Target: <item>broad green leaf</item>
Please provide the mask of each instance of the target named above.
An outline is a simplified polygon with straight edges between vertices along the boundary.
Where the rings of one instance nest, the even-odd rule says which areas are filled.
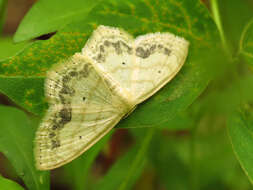
[[[7,0],[0,0],[0,35],[1,33],[3,28],[5,17],[7,4]]]
[[[5,94],[16,103],[24,108],[30,112],[41,116],[47,107],[46,101],[44,95],[44,78],[46,70],[54,63],[71,55],[80,50],[84,43],[87,38],[84,33],[76,32],[64,32],[46,41],[38,41],[34,43],[29,45],[22,51],[17,55],[2,61],[0,61],[0,92]]]
[[[174,117],[173,118],[162,125],[161,126],[157,126],[163,129],[174,130],[185,130],[190,129],[193,125],[194,122],[193,119],[187,111],[182,111],[184,112],[181,112]]]
[[[0,75],[0,92],[4,94],[8,94],[8,96],[12,101],[16,102],[19,106],[23,107],[32,112],[36,112],[41,113],[47,106],[45,98],[40,95],[44,93],[44,89],[42,88],[44,84],[44,78],[38,77],[1,77]]]
[[[248,104],[245,104],[243,108],[242,108],[237,112],[232,115],[231,116],[228,121],[229,133],[234,151],[245,173],[248,177],[251,183],[253,183],[253,112],[252,105]]]
[[[8,37],[0,37],[0,60],[2,60],[8,57],[13,56],[24,47],[27,43],[22,43],[14,44],[12,40],[12,38]]]
[[[248,63],[252,66],[253,66],[253,18],[245,27],[240,40],[240,50],[239,50],[242,55]]]
[[[11,180],[5,178],[0,175],[0,188],[4,190],[24,190],[24,188],[15,182]]]
[[[123,190],[132,189],[132,185],[133,186],[140,175],[145,165],[147,158],[146,159],[148,149],[150,145],[151,140],[154,133],[154,129],[152,128],[146,131],[141,141],[137,141],[139,142],[133,147],[114,164],[103,178],[93,189],[106,190]]]
[[[27,187],[31,190],[45,190],[49,189],[49,177],[48,172],[43,172],[36,170],[34,160],[33,149],[33,145],[35,129],[31,126],[31,122],[28,120],[26,115],[21,111],[15,108],[0,106],[0,121],[1,125],[0,132],[0,150],[10,161],[15,169],[17,173],[24,181]]]
[[[91,166],[99,152],[104,146],[108,141],[112,134],[112,131],[104,137],[81,156],[74,160],[70,163],[65,166],[64,167],[64,172],[66,173],[66,177],[67,181],[71,184],[72,188],[72,189],[79,190],[84,190],[89,178],[88,177],[89,172]]]
[[[84,18],[87,16],[94,6],[101,2],[101,0],[77,0],[73,1],[65,0],[41,0],[36,3],[33,6],[26,15],[22,21],[14,37],[14,41],[18,42],[31,39],[39,36],[45,34],[56,31],[63,28],[67,24],[75,20],[79,20]]]
[[[25,108],[31,112],[35,112],[42,113],[43,110],[47,108],[46,99],[40,95],[44,93],[44,89],[42,88],[44,84],[44,78],[38,77],[1,77],[0,75],[0,93],[7,94],[10,99],[15,102],[20,106]]]
[[[27,77],[36,77],[44,77],[47,70],[55,63],[62,59],[72,55],[76,52],[80,51],[89,36],[96,26],[101,24],[121,27],[131,34],[135,36],[146,33],[159,31],[164,32],[171,32],[186,38],[191,43],[187,60],[183,68],[173,81],[171,82],[154,96],[137,108],[133,114],[122,122],[118,127],[147,127],[167,125],[169,120],[192,103],[206,87],[210,79],[210,71],[207,73],[209,63],[208,58],[217,56],[211,51],[218,48],[215,44],[219,44],[217,32],[216,28],[206,8],[197,0],[190,1],[184,0],[177,2],[164,0],[160,1],[148,0],[129,0],[125,1],[119,0],[104,1],[97,5],[85,19],[81,21],[76,21],[70,24],[47,41],[42,41],[36,42],[28,47],[17,55],[13,57],[0,62],[0,75],[7,78],[9,77],[21,79]],[[25,99],[33,105],[43,105],[42,108],[36,108],[27,106],[24,102],[20,102],[19,94],[17,94],[14,101],[29,111],[42,116],[41,110],[45,110],[43,90],[35,91],[38,102],[32,99]],[[13,87],[13,92],[16,88],[31,89],[30,83],[20,86]],[[6,92],[2,88],[1,92]],[[41,86],[42,90],[45,87]],[[10,94],[4,93],[8,96]]]
[[[80,32],[61,32],[48,40],[42,41],[37,41],[26,46],[26,48],[22,51],[21,51],[16,55],[0,62],[0,75],[7,77],[45,77],[45,73],[52,65],[60,60],[68,57],[76,52],[79,52],[87,39],[87,32],[82,33]]]
[[[226,119],[224,116],[220,117],[220,115],[214,117],[212,114],[205,116],[200,122],[196,132],[192,136],[189,148],[191,157],[190,158],[190,166],[192,171],[190,175],[191,183],[195,180],[196,181],[192,183],[197,187],[192,189],[203,189],[207,190],[218,189],[225,190],[229,189],[233,190],[242,189],[252,189],[248,181],[240,167],[233,153],[225,125]]]

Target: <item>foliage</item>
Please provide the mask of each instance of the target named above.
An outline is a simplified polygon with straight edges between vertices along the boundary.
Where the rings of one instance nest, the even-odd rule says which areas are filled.
[[[252,65],[253,61],[253,53],[252,55],[253,49],[253,18],[245,27],[243,32],[241,36],[240,42],[239,53],[242,54],[242,55],[248,63]]]
[[[228,124],[229,128],[229,132],[233,146],[235,153],[246,174],[249,178],[252,184],[253,180],[253,167],[252,169],[253,152],[252,148],[253,142],[253,118],[252,105],[246,104],[241,108],[241,109],[234,113],[229,119]]]
[[[0,187],[4,189],[19,190],[24,190],[21,186],[14,182],[10,180],[3,178],[5,177],[0,176]]]
[[[0,151],[4,153],[4,154],[12,163],[18,174],[24,181],[28,188],[36,190],[41,189],[48,189],[49,185],[48,172],[41,172],[35,169],[34,159],[33,154],[33,145],[32,147],[34,136],[34,131],[35,129],[29,121],[26,116],[23,112],[15,108],[0,106],[0,113],[1,117],[0,120],[1,124],[0,145]]]
[[[253,140],[252,133],[253,125],[252,108],[253,80],[252,76],[253,60],[253,6],[252,2],[236,0],[210,0],[205,5],[197,0],[85,0],[63,1],[51,0],[40,0],[35,3],[23,19],[14,37],[14,41],[23,43],[13,45],[9,38],[0,37],[0,92],[8,98],[17,108],[0,106],[0,150],[10,162],[28,189],[49,189],[49,172],[40,172],[35,169],[33,157],[33,141],[38,121],[43,115],[47,108],[47,102],[44,95],[44,81],[46,72],[54,64],[80,51],[95,28],[100,24],[120,27],[134,36],[152,32],[171,32],[190,41],[189,55],[185,64],[177,76],[167,85],[118,124],[116,128],[128,128],[135,144],[130,146],[99,180],[93,175],[97,156],[106,155],[106,149],[112,133],[105,137],[80,157],[64,167],[60,176],[71,189],[79,190],[84,189],[150,189],[217,189],[224,190],[251,189],[250,185],[238,166],[229,143],[228,136],[230,137],[234,152],[248,178],[253,182],[253,152],[252,148]],[[6,8],[6,0],[0,0],[0,31],[3,25]],[[0,176],[0,187],[11,186],[15,189],[23,189],[13,182]],[[29,40],[51,32],[57,32],[52,37],[46,40]],[[224,128],[228,124],[228,135]]]

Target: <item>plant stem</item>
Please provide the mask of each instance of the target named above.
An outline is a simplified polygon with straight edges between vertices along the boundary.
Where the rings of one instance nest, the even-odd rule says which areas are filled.
[[[251,25],[253,24],[253,19],[251,19],[246,25],[243,30],[240,38],[239,45],[239,49],[237,55],[240,55],[238,54],[243,53],[243,42],[246,35],[246,33]]]
[[[224,49],[229,56],[231,58],[233,57],[230,54],[229,45],[228,47],[227,41],[225,37],[223,28],[222,23],[220,16],[220,13],[218,4],[218,0],[211,0],[210,2],[211,6],[211,10],[213,15],[214,22],[215,22],[219,32],[222,44]]]

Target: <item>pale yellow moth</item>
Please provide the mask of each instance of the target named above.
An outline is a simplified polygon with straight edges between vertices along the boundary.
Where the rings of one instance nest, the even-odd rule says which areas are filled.
[[[183,65],[187,56],[189,43],[183,38],[174,35],[170,33],[152,33],[140,36],[135,39],[123,30],[117,28],[105,26],[99,26],[94,32],[83,48],[81,53],[77,53],[67,60],[57,64],[53,68],[48,71],[45,83],[45,90],[50,106],[36,133],[35,144],[35,153],[36,167],[41,170],[47,170],[56,168],[70,162],[88,149],[112,129],[121,119],[135,108],[139,104],[154,94],[173,78]]]

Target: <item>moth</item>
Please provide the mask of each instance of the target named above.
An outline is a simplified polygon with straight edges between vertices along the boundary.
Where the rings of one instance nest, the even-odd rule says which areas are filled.
[[[65,164],[73,160],[87,150],[106,134],[125,116],[129,113],[140,103],[146,100],[160,89],[176,75],[184,63],[188,53],[189,42],[183,38],[174,35],[170,33],[152,33],[140,36],[135,39],[129,34],[121,29],[101,25],[96,29],[88,40],[80,53],[77,53],[70,58],[55,65],[48,71],[45,82],[45,94],[48,100],[50,106],[41,123],[36,133],[35,142],[35,153],[36,167],[41,170],[48,170],[56,168]]]

